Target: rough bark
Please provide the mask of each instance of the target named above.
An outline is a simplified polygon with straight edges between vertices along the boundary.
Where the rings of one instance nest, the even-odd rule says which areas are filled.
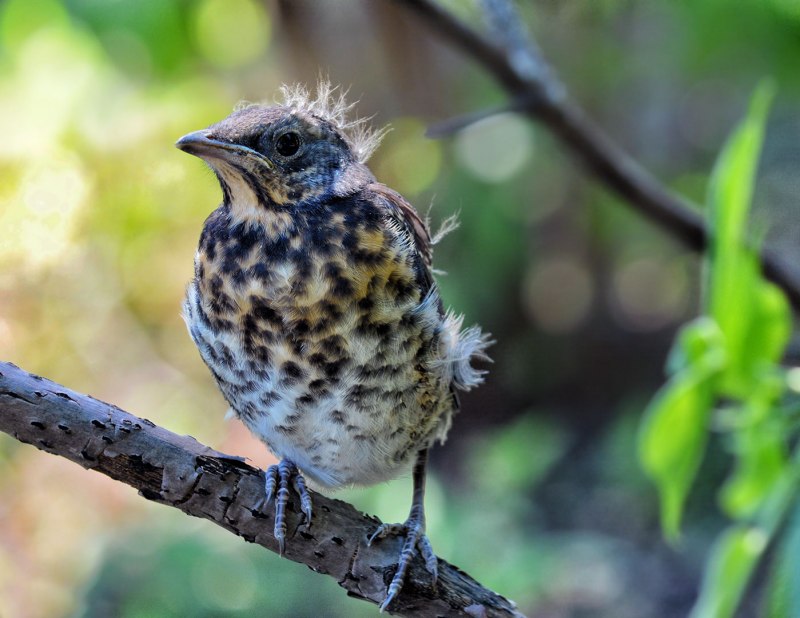
[[[9,363],[0,363],[0,429],[21,441],[132,486],[146,499],[176,508],[189,515],[205,518],[250,542],[277,552],[271,508],[264,508],[264,473],[239,459],[210,449],[189,436],[180,436],[118,408],[25,371]],[[333,577],[351,596],[380,604],[394,572],[402,540],[387,538],[368,547],[365,541],[381,522],[376,518],[360,513],[352,505],[314,493],[314,517],[310,527],[306,526],[297,502],[291,501],[288,510],[289,527],[285,558],[308,565],[315,572]],[[500,617],[521,616],[510,601],[485,588],[461,570],[440,559],[438,584],[434,587],[421,559],[416,559],[410,570],[405,586],[388,613],[426,617],[473,616]]]

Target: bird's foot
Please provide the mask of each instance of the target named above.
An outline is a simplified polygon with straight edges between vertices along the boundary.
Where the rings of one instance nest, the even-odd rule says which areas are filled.
[[[434,586],[438,576],[438,560],[425,533],[424,519],[412,516],[403,524],[382,524],[372,535],[367,542],[369,546],[375,541],[390,536],[404,536],[405,540],[399,557],[397,570],[388,588],[386,597],[380,607],[382,613],[396,597],[402,588],[407,570],[411,562],[415,552],[419,552],[424,560],[426,569],[432,576]]]
[[[274,535],[279,545],[279,551],[282,556],[284,551],[287,526],[285,512],[291,486],[300,499],[300,507],[305,516],[307,525],[310,525],[312,514],[312,504],[310,495],[306,486],[304,478],[294,463],[288,460],[282,460],[278,464],[269,466],[265,472],[265,488],[266,492],[265,501],[267,507],[274,498],[275,504]]]

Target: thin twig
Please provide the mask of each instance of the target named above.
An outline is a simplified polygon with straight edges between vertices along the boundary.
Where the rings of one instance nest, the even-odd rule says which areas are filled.
[[[511,3],[504,0],[482,0],[486,20],[496,39],[501,41],[510,65],[519,76],[523,77],[527,84],[535,85],[541,99],[548,101],[551,105],[556,104],[566,96],[566,90],[544,58],[537,44],[532,38]]]
[[[533,103],[531,96],[514,100],[499,106],[477,111],[430,124],[426,130],[425,136],[431,139],[440,139],[454,134],[481,121],[504,113],[521,112],[525,112]]]
[[[532,43],[512,5],[506,0],[484,0],[484,8],[500,42],[496,43],[476,31],[431,0],[399,0],[400,5],[412,10],[445,39],[478,62],[502,85],[515,101],[527,101],[524,112],[539,121],[556,135],[573,155],[602,183],[615,192],[637,210],[656,223],[689,248],[700,252],[708,245],[709,233],[698,207],[671,192],[624,151],[570,99],[554,73],[544,61],[535,45],[522,52],[521,44],[527,40]],[[764,275],[784,290],[795,310],[800,310],[800,282],[798,276],[765,247],[760,253]]]
[[[277,553],[279,547],[273,535],[272,510],[264,506],[264,474],[239,459],[219,453],[187,436],[179,436],[116,407],[24,371],[12,364],[0,362],[0,430],[51,454],[58,455],[134,487],[146,499],[180,509],[184,513],[209,520],[243,538]],[[334,577],[349,595],[380,605],[394,573],[402,539],[390,537],[368,547],[367,540],[380,524],[378,519],[364,515],[349,504],[314,493],[314,519],[308,527],[297,503],[291,502],[287,511],[289,536],[284,557],[307,565],[316,572]],[[421,558],[413,562],[400,595],[388,610],[392,614],[430,617],[451,616],[521,617],[513,603],[480,585],[461,570],[440,559],[438,584],[434,587]]]

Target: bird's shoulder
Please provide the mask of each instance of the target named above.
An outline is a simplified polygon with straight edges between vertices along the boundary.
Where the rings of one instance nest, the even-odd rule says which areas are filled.
[[[412,204],[407,201],[401,194],[383,184],[375,182],[367,185],[363,191],[383,210],[386,217],[397,226],[400,232],[407,235],[413,242],[415,248],[427,269],[432,267],[432,244],[430,232],[427,223],[419,214]]]

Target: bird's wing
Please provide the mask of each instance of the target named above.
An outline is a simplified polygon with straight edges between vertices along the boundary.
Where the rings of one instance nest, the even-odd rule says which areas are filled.
[[[399,193],[380,183],[372,183],[368,188],[380,199],[386,208],[388,217],[411,239],[419,257],[420,282],[423,288],[423,296],[432,290],[435,286],[432,268],[432,245],[431,236],[426,222],[422,219],[413,206]],[[439,300],[439,312],[444,315],[444,307]]]
[[[426,286],[425,293],[435,287],[432,269],[432,242],[430,232],[426,223],[420,216],[414,207],[401,195],[397,192],[380,183],[374,183],[368,188],[382,198],[389,210],[389,216],[413,238],[418,253],[421,259],[421,265],[424,272],[423,277]],[[453,409],[457,411],[460,407],[460,400],[454,385],[451,383],[449,388]],[[438,309],[440,314],[444,316],[444,307],[440,298]]]
[[[430,233],[426,224],[411,204],[401,195],[397,192],[380,183],[374,183],[369,186],[369,189],[383,199],[390,211],[390,215],[395,220],[412,235],[418,252],[428,270],[432,269],[432,245]]]

